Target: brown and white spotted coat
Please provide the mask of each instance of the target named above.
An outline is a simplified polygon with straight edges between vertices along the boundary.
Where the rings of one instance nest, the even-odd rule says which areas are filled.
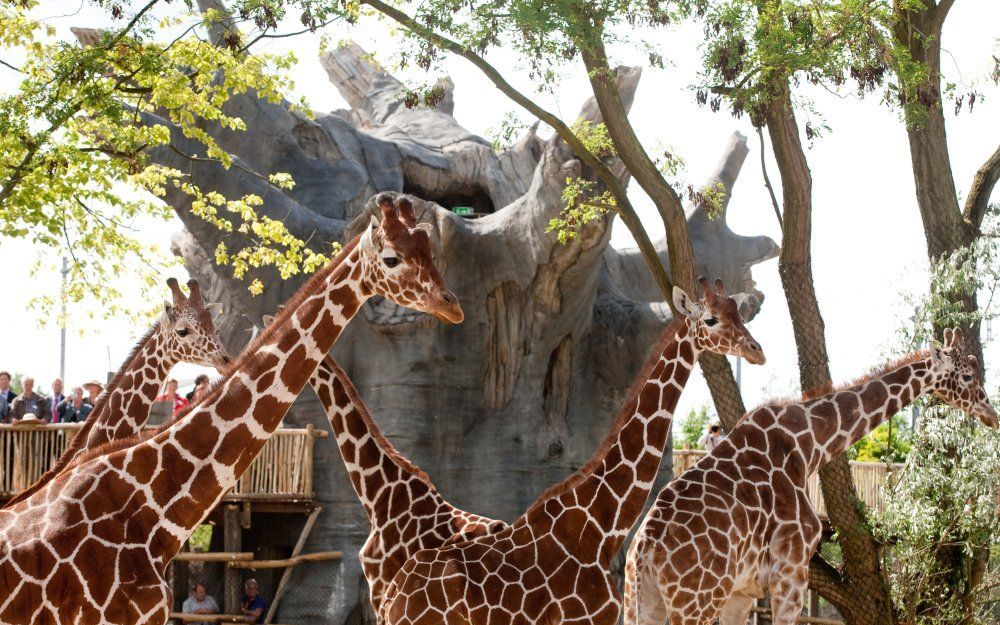
[[[611,562],[640,515],[657,473],[677,400],[702,350],[744,356],[752,363],[763,363],[763,353],[741,322],[736,301],[724,295],[719,282],[714,293],[703,280],[706,298],[696,305],[678,288],[674,300],[681,313],[667,326],[600,449],[578,473],[544,493],[521,518],[503,531],[462,543],[420,551],[407,561],[386,591],[382,609],[383,622],[392,625],[520,625],[567,622],[613,625],[619,616],[621,602],[617,586],[610,573]]]
[[[462,309],[433,266],[427,233],[413,223],[409,203],[384,194],[379,198],[384,220],[347,245],[337,259],[310,279],[265,332],[261,333],[205,399],[169,427],[148,437],[118,442],[88,453],[25,501],[0,512],[0,623],[14,625],[47,625],[59,623],[134,625],[165,623],[172,597],[164,576],[165,567],[201,521],[253,461],[315,369],[363,302],[375,293],[455,324],[463,319]]]
[[[754,599],[769,591],[774,625],[793,625],[801,612],[807,589],[808,563],[821,540],[821,525],[805,491],[808,476],[916,398],[929,393],[996,428],[998,418],[982,387],[975,357],[966,355],[960,331],[947,331],[945,347],[912,355],[858,381],[855,385],[813,399],[762,406],[749,413],[721,444],[661,491],[630,546],[626,564],[625,625],[706,625],[719,616],[721,625],[744,625]]]
[[[361,566],[368,583],[370,599],[376,614],[379,612],[386,587],[408,558],[420,550],[439,547],[449,542],[459,542],[498,531],[507,527],[507,523],[459,510],[444,499],[426,474],[398,452],[382,433],[348,376],[329,355],[314,372],[311,383],[324,406],[351,482],[370,522],[371,531],[359,554]]]
[[[215,367],[222,374],[232,361],[218,336],[211,311],[213,306],[204,303],[197,280],[189,280],[190,297],[184,295],[174,277],[166,281],[172,293],[172,302],[164,302],[164,310],[159,321],[139,340],[116,374],[105,388],[84,425],[53,467],[40,477],[34,484],[11,499],[4,507],[9,507],[29,497],[66,468],[82,453],[111,441],[134,436],[147,421],[151,408],[171,369],[179,362]]]

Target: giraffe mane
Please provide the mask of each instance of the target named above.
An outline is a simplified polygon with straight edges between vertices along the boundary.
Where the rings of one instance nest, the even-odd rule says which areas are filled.
[[[145,331],[133,346],[118,370],[107,384],[95,403],[90,414],[57,463],[40,476],[32,485],[9,500],[3,507],[7,507],[29,497],[34,493],[42,488],[67,468],[73,466],[91,432],[96,425],[110,396],[141,351],[146,343],[160,329],[160,322],[158,321]],[[67,457],[65,461],[60,460]]]
[[[887,374],[891,371],[914,363],[929,357],[929,352],[925,350],[910,353],[872,368],[863,374],[838,385],[829,385],[816,387],[803,391],[800,397],[775,398],[768,400],[759,406],[777,408],[791,404],[810,401],[834,393],[843,391],[866,384]]]
[[[675,335],[686,319],[684,315],[678,314],[667,325],[651,350],[650,355],[634,381],[627,398],[617,413],[606,435],[601,444],[584,465],[573,474],[561,482],[546,489],[526,511],[522,518],[543,505],[549,500],[571,490],[593,474],[617,439],[619,432],[634,410],[633,405],[638,399],[640,393],[659,360],[666,345]]]
[[[436,491],[428,475],[397,450],[393,444],[388,440],[373,418],[367,406],[361,398],[356,388],[340,365],[328,354],[324,359],[324,364],[332,370],[342,382],[345,392],[357,411],[377,445],[391,458],[397,462],[403,469],[417,477],[429,485],[431,489]]]
[[[97,457],[114,453],[141,443],[167,430],[194,410],[218,398],[226,382],[249,360],[255,356],[262,345],[271,340],[280,328],[284,326],[304,300],[318,292],[326,278],[337,269],[354,249],[360,239],[360,234],[342,247],[341,251],[323,268],[312,275],[308,281],[294,294],[278,312],[265,330],[259,333],[227,370],[227,373],[212,384],[200,402],[189,406],[156,428],[142,431],[132,436],[104,443],[79,455],[65,470],[73,468]]]

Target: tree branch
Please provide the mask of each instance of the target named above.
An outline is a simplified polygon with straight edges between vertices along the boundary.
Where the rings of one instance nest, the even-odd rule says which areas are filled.
[[[760,148],[760,157],[762,173],[766,189],[767,189],[779,226],[783,228],[783,221],[781,213],[780,206],[778,202],[768,175],[766,165],[764,139],[761,127],[757,127],[756,130],[759,138]]]
[[[970,187],[963,212],[963,218],[977,230],[980,230],[994,188],[1000,178],[1000,145],[977,171]]]
[[[380,0],[364,0],[366,4],[400,24],[418,36],[438,47],[466,59],[474,65],[505,95],[533,115],[549,125],[580,159],[593,171],[616,199],[619,215],[635,240],[644,259],[658,287],[672,307],[672,282],[661,262],[651,241],[629,200],[623,184],[600,159],[588,150],[582,142],[560,118],[540,106],[506,81],[497,69],[480,56],[461,44],[442,35],[423,25],[407,14]]]

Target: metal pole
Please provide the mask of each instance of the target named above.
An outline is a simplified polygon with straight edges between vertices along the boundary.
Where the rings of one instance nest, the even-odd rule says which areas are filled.
[[[66,284],[67,276],[69,272],[67,258],[63,256],[62,261],[62,270],[61,268],[62,280],[60,293],[61,305],[60,330],[60,355],[59,378],[65,380],[66,335]]]
[[[737,356],[736,361],[736,373],[735,380],[739,391],[742,392],[742,388],[741,379],[742,378],[741,374],[742,366],[741,368],[742,358]]]

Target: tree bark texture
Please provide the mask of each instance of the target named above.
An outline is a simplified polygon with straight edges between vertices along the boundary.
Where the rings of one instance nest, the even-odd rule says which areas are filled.
[[[767,128],[782,181],[783,219],[782,249],[779,258],[779,272],[788,304],[798,355],[801,388],[808,394],[821,395],[832,389],[825,335],[825,325],[819,308],[811,266],[812,180],[795,117],[790,92],[787,85],[773,96],[766,114]],[[878,548],[861,510],[846,455],[841,455],[819,470],[820,483],[830,520],[838,534],[843,560],[843,570],[839,571],[815,555],[811,573],[812,586],[839,610],[850,625],[892,625],[892,611],[887,581],[881,567]]]

